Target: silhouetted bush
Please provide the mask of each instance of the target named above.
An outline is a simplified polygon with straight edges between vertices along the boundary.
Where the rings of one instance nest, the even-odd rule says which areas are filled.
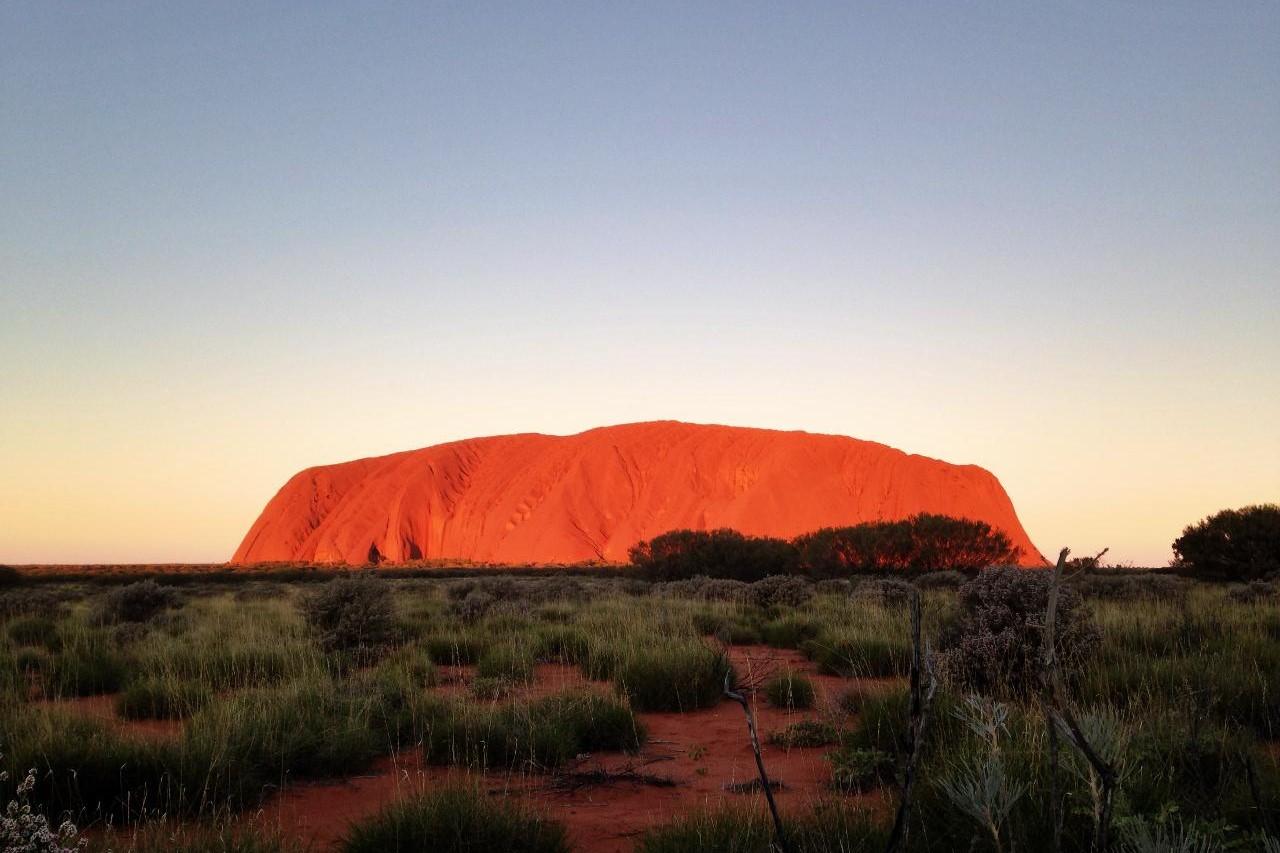
[[[1275,597],[1280,590],[1274,582],[1255,580],[1245,584],[1232,584],[1227,591],[1227,596],[1233,601],[1239,603],[1248,603],[1269,600]]]
[[[0,589],[16,586],[23,582],[23,578],[22,573],[10,566],[6,565],[0,565]]]
[[[110,624],[120,622],[145,622],[166,609],[177,606],[181,600],[178,592],[170,587],[159,585],[155,581],[148,579],[111,590],[100,597],[94,615],[98,624]]]
[[[726,528],[710,531],[676,530],[634,545],[629,552],[630,561],[650,580],[677,580],[702,575],[752,582],[770,575],[795,571],[795,548],[784,540],[765,537],[750,537],[733,530]]]
[[[958,621],[946,628],[941,639],[940,666],[947,679],[962,690],[988,694],[1025,695],[1035,690],[1042,654],[1043,627],[1052,577],[1052,571],[1006,567],[984,571],[956,592],[960,609]],[[1085,658],[1100,644],[1102,634],[1078,594],[1065,586],[1060,589],[1056,619],[1055,646],[1061,669],[1069,677],[1079,670]]]
[[[389,586],[386,582],[367,576],[335,578],[302,599],[301,609],[304,619],[315,633],[320,644],[326,651],[351,650],[373,651],[389,645],[393,638],[395,626],[393,604]]]
[[[916,570],[934,571],[943,570],[976,571],[990,566],[1016,562],[1020,554],[1007,535],[980,521],[922,513],[903,520],[872,522],[841,528],[823,528],[800,536],[793,540],[798,556],[798,565],[804,572],[820,576],[834,576],[852,573]]]
[[[1195,574],[1211,578],[1244,581],[1263,578],[1280,571],[1280,505],[1265,504],[1245,507],[1237,510],[1224,510],[1184,529],[1181,536],[1172,543],[1177,566]]]

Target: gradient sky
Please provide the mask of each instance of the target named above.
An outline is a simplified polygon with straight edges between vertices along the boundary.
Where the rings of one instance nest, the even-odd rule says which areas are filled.
[[[672,419],[853,435],[996,473],[1032,538],[1047,554],[1064,545],[1136,565],[1163,565],[1182,527],[1222,508],[1280,500],[1280,3],[1267,2],[931,3],[513,3],[31,2],[0,3],[0,563],[226,561],[266,501],[299,468],[475,436],[528,431],[563,433],[633,420]]]

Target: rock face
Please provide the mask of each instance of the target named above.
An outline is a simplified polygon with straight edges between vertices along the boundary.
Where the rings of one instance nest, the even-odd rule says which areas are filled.
[[[849,437],[665,421],[598,428],[569,437],[523,434],[466,440],[384,456],[307,469],[292,477],[268,504],[233,556],[233,564],[285,561],[358,564],[428,558],[451,558],[504,564],[594,561],[625,562],[631,545],[674,529],[733,528],[746,534],[788,537],[819,528],[901,518],[923,512],[981,520],[1006,533],[1021,550],[1024,565],[1043,565],[1043,558],[1026,535],[1003,488],[991,473],[972,465],[958,466]]]

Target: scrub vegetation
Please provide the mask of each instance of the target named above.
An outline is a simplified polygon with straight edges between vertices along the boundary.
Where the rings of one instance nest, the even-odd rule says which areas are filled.
[[[816,579],[799,574],[743,579],[692,576],[652,583],[612,569],[578,573],[414,574],[355,572],[335,577],[246,573],[237,581],[165,583],[165,577],[127,584],[16,578],[0,598],[0,803],[21,802],[50,826],[113,827],[90,835],[90,849],[284,851],[294,842],[249,819],[288,781],[341,779],[366,772],[385,756],[410,754],[475,781],[508,774],[553,779],[588,754],[635,752],[645,747],[653,714],[691,713],[723,702],[726,680],[789,715],[787,725],[760,735],[773,748],[822,749],[831,768],[829,799],[782,810],[791,851],[885,850],[910,757],[912,635],[907,604],[918,592],[938,686],[920,748],[905,850],[1085,850],[1094,839],[1102,786],[1094,768],[1047,719],[1035,676],[1044,621],[1048,572],[1008,569],[950,574],[897,571]],[[1115,769],[1111,850],[1263,850],[1280,820],[1280,598],[1265,576],[1248,585],[1208,582],[1166,573],[1098,569],[1068,576],[1058,605],[1056,643],[1074,718]],[[339,850],[458,849],[459,838],[486,838],[492,849],[567,851],[573,842],[553,816],[515,793],[497,797],[471,782],[425,791],[352,826]],[[776,839],[767,812],[746,801],[730,810],[701,805],[636,838],[638,851],[767,850]],[[797,650],[810,662],[807,671],[783,669],[753,684],[732,670],[726,650],[741,643]],[[168,728],[148,734],[128,724],[76,712],[78,697],[96,697],[119,718]],[[550,665],[581,676],[572,688],[536,691],[537,672]],[[847,680],[847,689],[824,700],[808,672]],[[878,797],[889,808],[867,809],[864,796]]]

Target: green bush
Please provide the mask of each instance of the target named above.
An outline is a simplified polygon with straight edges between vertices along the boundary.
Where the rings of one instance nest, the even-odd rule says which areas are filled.
[[[301,611],[306,622],[316,635],[319,642],[326,651],[352,651],[368,654],[375,653],[390,645],[395,635],[396,624],[390,588],[387,582],[364,575],[333,579],[305,597],[301,603]]]
[[[784,574],[795,570],[795,548],[784,540],[765,537],[750,537],[728,528],[709,531],[679,530],[669,532],[633,546],[628,553],[631,563],[650,581],[667,581],[704,576],[752,582],[771,574]]]
[[[788,670],[769,680],[765,686],[765,695],[773,706],[785,709],[805,709],[812,706],[816,698],[816,692],[813,682],[804,675]]]
[[[824,720],[803,720],[792,724],[781,730],[770,732],[766,739],[771,744],[785,748],[814,748],[831,745],[839,742],[840,730],[831,722]]]
[[[571,848],[564,827],[509,803],[496,804],[488,794],[478,789],[450,787],[429,791],[389,805],[374,817],[354,824],[338,845],[340,853],[465,853],[469,851],[506,851],[510,853],[567,853]]]
[[[41,646],[57,652],[60,643],[56,622],[48,617],[38,616],[20,617],[10,622],[7,627],[7,634],[13,644],[19,646]]]
[[[946,679],[958,689],[990,695],[1026,696],[1035,690],[1042,659],[1043,626],[1053,572],[1008,567],[986,570],[960,588],[957,594],[959,606],[958,620],[947,628],[940,639],[939,667]],[[1101,630],[1074,590],[1064,587],[1059,592],[1056,621],[1055,648],[1062,673],[1073,679],[1101,642]]]
[[[437,633],[426,636],[422,642],[432,660],[440,665],[464,665],[475,664],[487,646],[487,641],[469,630],[464,632],[460,631]]]
[[[985,522],[922,513],[903,520],[869,522],[845,528],[823,528],[797,537],[793,540],[801,571],[818,576],[838,576],[853,573],[915,570],[931,572],[942,571],[976,571],[990,566],[1015,563],[1021,552],[1003,532],[995,530]]]
[[[1280,571],[1280,504],[1264,504],[1219,512],[1185,528],[1181,536],[1172,543],[1177,566],[1204,577],[1242,581],[1260,579]]]
[[[180,605],[179,593],[171,587],[160,585],[149,579],[128,584],[105,593],[98,599],[94,614],[96,621],[102,624],[110,624],[120,622],[146,622],[165,610]]]

